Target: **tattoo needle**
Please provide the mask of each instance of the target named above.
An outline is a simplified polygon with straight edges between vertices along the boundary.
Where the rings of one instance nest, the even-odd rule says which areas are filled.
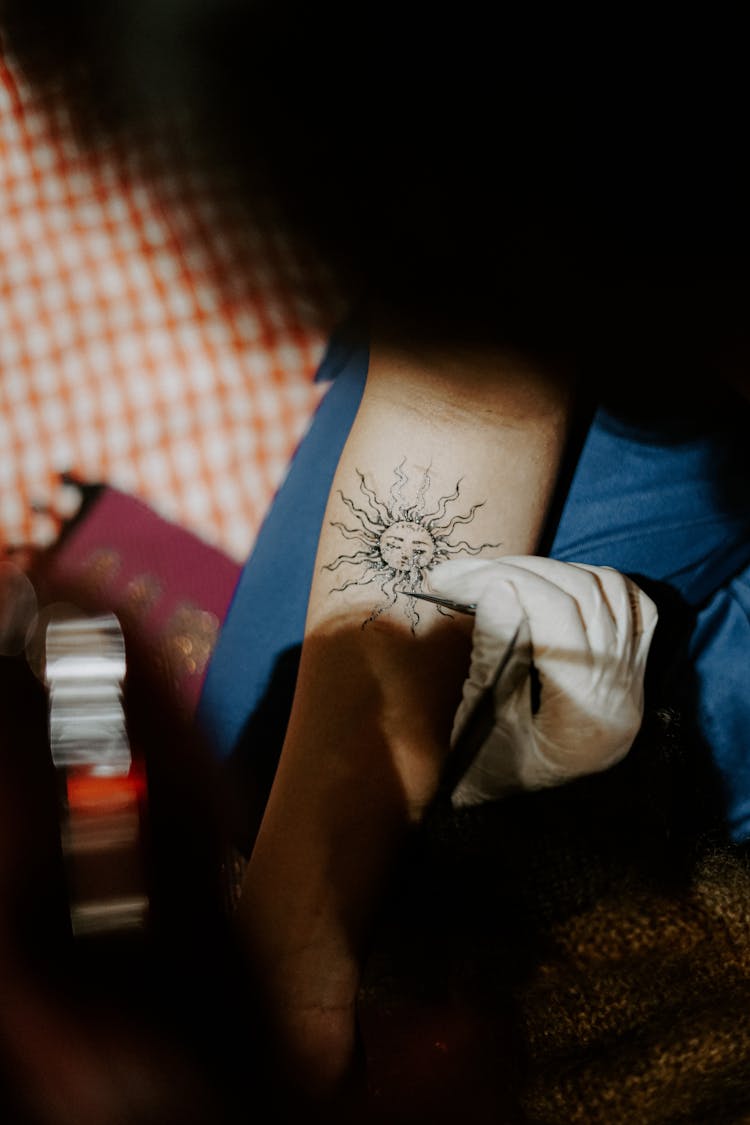
[[[476,603],[462,603],[421,592],[400,588],[396,592],[406,596],[429,602],[436,605],[461,613],[469,615],[475,615],[476,609]]]

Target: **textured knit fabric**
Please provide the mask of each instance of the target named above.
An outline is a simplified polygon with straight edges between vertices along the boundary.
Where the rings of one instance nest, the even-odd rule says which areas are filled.
[[[291,243],[266,216],[243,214],[228,184],[189,160],[187,121],[155,120],[102,136],[83,137],[77,114],[86,89],[72,71],[68,85],[32,76],[6,46],[0,27],[0,543],[45,545],[54,539],[55,524],[40,507],[56,507],[58,474],[70,470],[85,480],[105,482],[145,501],[156,511],[243,562],[295,448],[324,390],[312,382],[337,302],[327,270]]]
[[[531,1125],[736,1125],[750,1120],[750,867],[747,853],[727,845],[722,835],[704,750],[683,735],[676,713],[665,711],[648,723],[630,757],[607,774],[461,813],[439,808],[416,835],[382,917],[362,994],[362,1020],[373,1066],[371,1094],[385,1121],[426,1120],[484,1125],[499,1121]]]

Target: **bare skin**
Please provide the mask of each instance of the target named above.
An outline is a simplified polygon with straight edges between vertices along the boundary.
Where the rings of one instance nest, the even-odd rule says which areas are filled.
[[[257,977],[261,981],[284,1076],[312,1098],[330,1095],[346,1082],[355,1052],[357,993],[370,923],[406,829],[418,820],[435,794],[470,653],[468,622],[420,603],[417,618],[407,589],[417,589],[444,549],[487,557],[535,551],[563,455],[569,412],[567,384],[508,355],[465,352],[428,354],[389,344],[373,347],[365,396],[337,469],[320,538],[297,689],[280,764],[246,876],[237,918]]]

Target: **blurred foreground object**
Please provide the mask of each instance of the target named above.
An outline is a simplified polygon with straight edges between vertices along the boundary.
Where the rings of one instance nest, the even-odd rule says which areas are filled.
[[[30,597],[12,613],[15,655],[0,654],[0,1058],[0,1118],[12,1125],[197,1125],[236,1121],[240,1104],[238,1055],[253,1060],[253,1010],[226,925],[223,790],[177,690],[167,691],[154,644],[144,643],[138,619],[114,612],[115,601],[99,586],[100,604],[77,598],[76,569],[75,536],[67,542],[57,572],[46,554],[34,558],[29,577],[8,571],[12,589]],[[80,517],[102,530],[93,505]],[[127,507],[121,532],[127,540]],[[170,528],[155,516],[153,527]]]
[[[32,583],[24,571],[12,562],[0,562],[0,656],[16,656],[24,650],[28,634],[34,623],[36,617],[37,603],[36,594]]]
[[[146,789],[143,768],[133,761],[123,707],[123,685],[126,673],[125,643],[120,624],[114,614],[91,616],[59,611],[46,624],[45,681],[49,692],[50,746],[61,787],[62,844],[69,880],[71,922],[74,934],[140,929],[146,924],[148,909],[141,831]]]

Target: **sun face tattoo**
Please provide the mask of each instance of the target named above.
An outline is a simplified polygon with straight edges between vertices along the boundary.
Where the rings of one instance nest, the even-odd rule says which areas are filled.
[[[400,594],[404,613],[414,631],[420,620],[416,598],[408,596],[422,590],[426,574],[438,563],[460,554],[478,555],[483,549],[501,545],[486,543],[476,546],[464,540],[455,541],[451,537],[456,527],[471,522],[485,501],[473,504],[467,512],[450,515],[449,510],[460,498],[461,478],[457,482],[453,493],[439,498],[432,509],[427,509],[431,482],[429,467],[423,471],[415,486],[410,489],[404,460],[394,469],[394,480],[386,499],[379,498],[358,469],[359,491],[365,499],[365,506],[359,506],[339,489],[339,496],[358,523],[353,527],[339,521],[330,521],[345,539],[358,543],[361,547],[352,554],[342,554],[323,568],[333,572],[344,566],[358,570],[341,585],[333,587],[329,593],[339,593],[353,586],[377,585],[383,598],[363,623],[363,627],[396,605]],[[438,612],[447,612],[437,605]]]

